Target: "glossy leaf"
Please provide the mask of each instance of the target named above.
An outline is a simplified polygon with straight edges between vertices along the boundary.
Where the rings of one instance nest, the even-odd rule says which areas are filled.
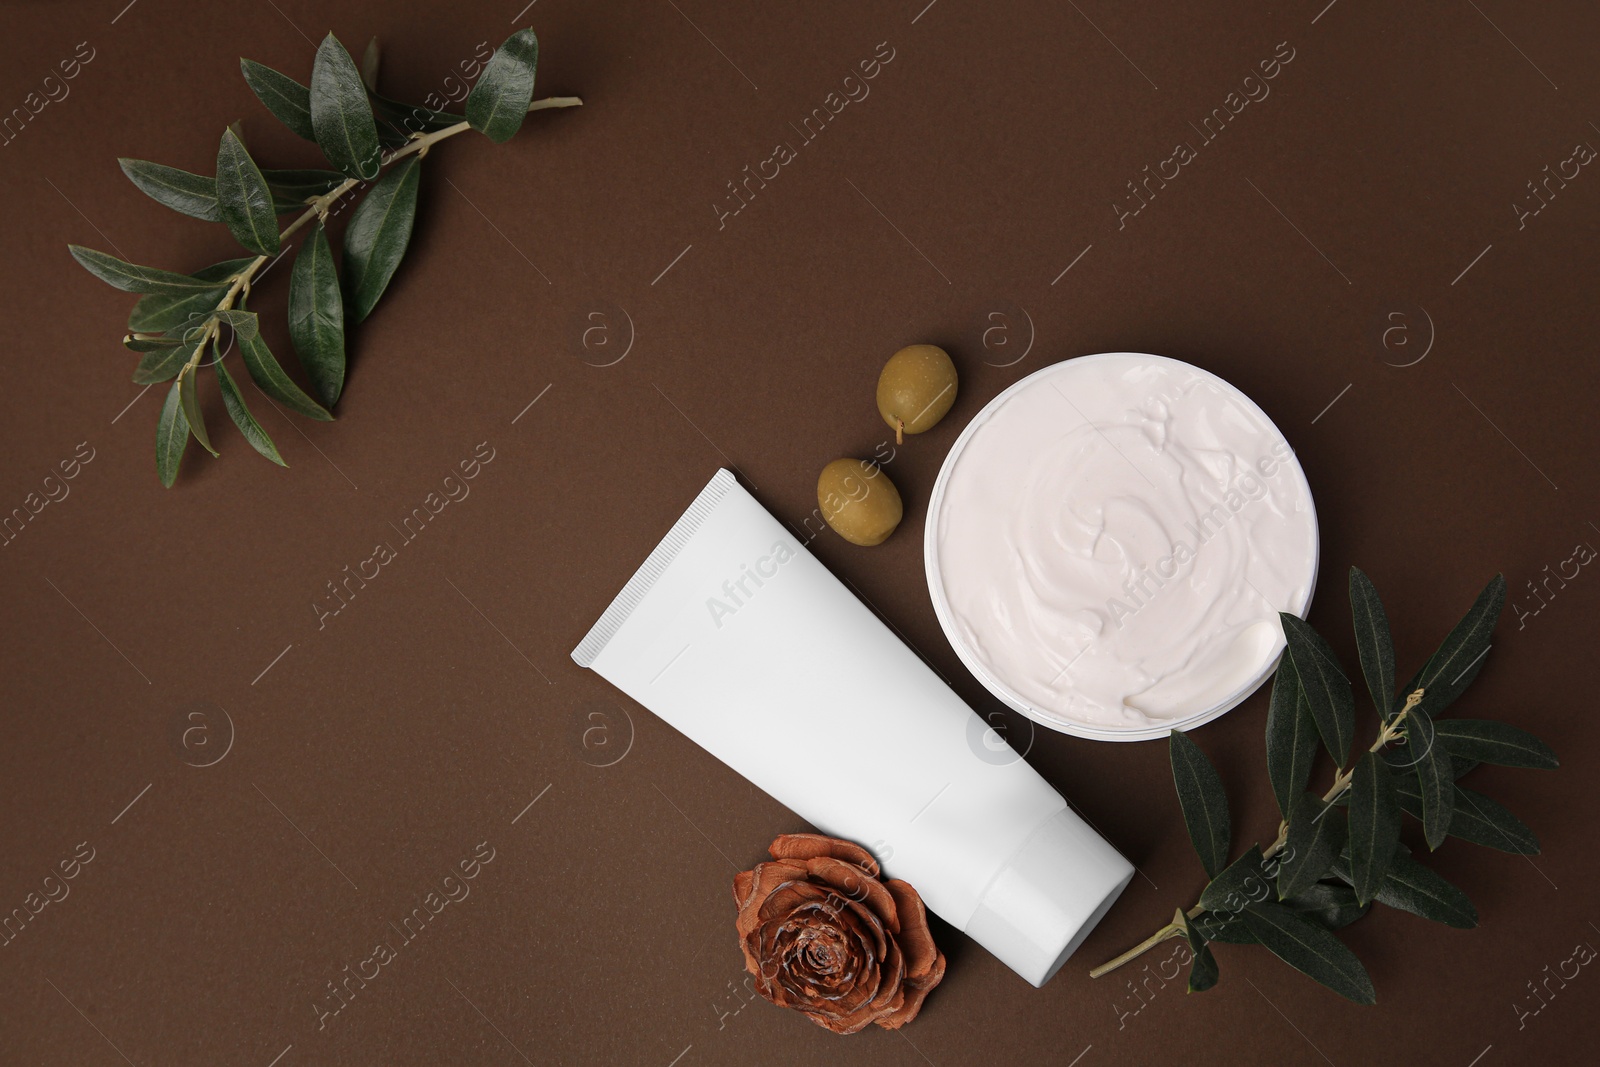
[[[1241,911],[1247,904],[1268,899],[1273,895],[1264,867],[1263,853],[1258,845],[1253,845],[1251,849],[1215,876],[1201,892],[1200,903],[1208,912],[1235,914]]]
[[[1449,719],[1434,721],[1436,739],[1453,757],[1504,766],[1543,769],[1555,769],[1559,764],[1553,751],[1531,733],[1504,723],[1488,720]]]
[[[1449,831],[1450,836],[1508,853],[1520,855],[1534,855],[1540,853],[1540,844],[1535,833],[1506,808],[1487,796],[1461,786],[1457,782]],[[1399,801],[1404,809],[1415,817],[1422,818],[1420,785],[1414,775],[1406,775],[1399,778]]]
[[[1277,893],[1279,900],[1298,896],[1323,877],[1345,843],[1346,831],[1344,815],[1331,805],[1324,805],[1320,798],[1303,792],[1295,803],[1289,821],[1289,830],[1277,875]]]
[[[180,327],[197,324],[215,309],[229,285],[228,279],[253,262],[253,257],[245,257],[216,264],[196,272],[192,277],[211,284],[209,288],[176,295],[159,294],[143,296],[136,303],[129,319],[129,330],[138,333],[157,333],[174,331]]]
[[[1372,900],[1387,873],[1399,836],[1401,821],[1401,807],[1395,777],[1386,762],[1376,753],[1367,752],[1355,766],[1351,780],[1349,812],[1349,847],[1353,888],[1358,900],[1364,903]]]
[[[335,171],[316,169],[263,169],[262,173],[273,196],[275,210],[280,215],[304,210],[309,206],[306,202],[309,198],[323,195],[345,180],[343,175]]]
[[[380,149],[372,112],[358,69],[343,45],[330,33],[318,47],[310,88],[310,114],[316,142],[332,165],[348,177],[366,181],[377,177],[380,166]]]
[[[196,379],[197,367],[187,366],[180,372],[177,384],[179,391],[180,403],[191,432],[199,443],[214,456],[218,454],[210,444],[198,401]]]
[[[472,127],[498,143],[506,141],[516,133],[524,119],[533,94],[539,42],[532,29],[522,29],[513,34],[491,56],[465,102],[466,116]]]
[[[1416,861],[1400,850],[1393,858],[1390,871],[1375,897],[1379,903],[1457,928],[1467,929],[1477,926],[1478,915],[1469,898],[1458,888],[1436,873]]]
[[[239,340],[239,351],[252,378],[264,392],[301,414],[320,421],[331,421],[333,416],[301,390],[285,372],[271,352],[264,339],[258,335],[253,338]]]
[[[1454,770],[1450,756],[1444,746],[1438,742],[1431,719],[1419,704],[1410,711],[1406,724],[1406,755],[1415,761],[1415,776],[1419,783],[1424,835],[1430,850],[1439,848],[1448,833],[1454,806]]]
[[[364,51],[360,67],[360,76],[365,87],[372,92],[376,91],[377,79],[381,62],[381,51],[377,37],[373,36],[369,41]]]
[[[244,247],[261,255],[276,255],[280,246],[273,198],[264,178],[242,143],[231,130],[224,130],[218,150],[216,186],[220,213],[229,230]]]
[[[159,203],[187,216],[210,222],[222,221],[217,199],[215,179],[152,162],[125,158],[119,158],[118,162],[126,176],[142,191]]]
[[[190,340],[181,342],[176,346],[150,351],[142,357],[134,372],[132,379],[135,384],[145,385],[167,381],[175,377],[193,356],[198,343],[203,339],[203,335],[197,332]]]
[[[310,92],[307,87],[273,69],[251,60],[241,59],[241,68],[245,79],[262,104],[275,116],[299,136],[308,140],[316,140],[310,106]]]
[[[346,368],[343,301],[333,255],[324,227],[319,225],[303,243],[296,257],[291,276],[288,303],[289,330],[295,350],[310,380],[313,392],[325,407],[332,407],[342,391]]]
[[[1331,930],[1341,929],[1365,915],[1370,908],[1370,903],[1364,904],[1359,901],[1354,890],[1350,886],[1332,882],[1318,881],[1284,903]]]
[[[1354,734],[1354,702],[1351,687],[1325,640],[1305,621],[1289,613],[1279,613],[1287,643],[1286,656],[1293,665],[1300,686],[1326,748],[1340,768],[1346,764]]]
[[[136,336],[129,334],[122,339],[125,347],[134,352],[147,353],[157,351],[181,344],[181,338],[161,336],[156,337]]]
[[[1217,982],[1219,973],[1215,958],[1208,946],[1204,937],[1179,909],[1175,914],[1174,921],[1183,927],[1192,955],[1191,968],[1187,988],[1188,992],[1200,992],[1212,988]]]
[[[103,281],[122,291],[138,293],[183,296],[214,289],[216,282],[158,269],[131,264],[102,252],[76,245],[69,245],[69,250],[80,265]]]
[[[1355,1003],[1372,1004],[1377,999],[1370,978],[1357,958],[1327,929],[1298,911],[1282,904],[1268,902],[1252,905],[1241,917],[1261,943],[1286,963]]]
[[[1179,801],[1189,835],[1208,875],[1214,877],[1227,865],[1231,836],[1229,806],[1220,777],[1206,756],[1186,734],[1173,729],[1170,734],[1169,755]]]
[[[158,420],[156,450],[158,474],[163,485],[170,489],[176,478],[189,436],[189,427],[180,402],[180,385],[176,381],[169,390]]]
[[[1490,645],[1493,630],[1504,604],[1506,585],[1503,575],[1496,575],[1481,592],[1472,606],[1425,665],[1395,697],[1397,709],[1408,694],[1418,688],[1426,689],[1424,703],[1431,715],[1437,716],[1464,691],[1480,671]]]
[[[1291,663],[1285,658],[1274,675],[1266,727],[1266,750],[1268,774],[1281,814],[1287,817],[1297,796],[1305,792],[1316,756],[1318,733],[1309,706],[1302,697],[1297,676]]]
[[[1392,637],[1386,612],[1375,587],[1367,575],[1353,566],[1350,573],[1350,596],[1359,661],[1375,708],[1386,716],[1394,701],[1395,661]]]
[[[242,435],[256,451],[278,465],[287,467],[270,438],[249,410],[242,395],[223,362],[219,360],[215,365],[219,385],[225,408]]]
[[[353,320],[358,323],[369,314],[385,290],[405,253],[412,230],[417,200],[420,170],[418,157],[410,156],[392,168],[371,189],[354,212],[344,234],[344,292]]]
[[[1203,913],[1190,921],[1208,941],[1235,944],[1254,944],[1258,942],[1237,914],[1223,914]]]

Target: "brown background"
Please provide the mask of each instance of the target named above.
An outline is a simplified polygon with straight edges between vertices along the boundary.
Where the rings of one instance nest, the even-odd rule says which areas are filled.
[[[1143,872],[1059,978],[1036,991],[947,926],[948,977],[912,1028],[840,1039],[742,994],[728,882],[797,818],[569,659],[568,651],[718,464],[732,464],[778,517],[803,521],[821,465],[885,441],[871,398],[880,361],[907,342],[947,345],[964,376],[955,410],[888,465],[909,506],[902,531],[873,551],[824,535],[813,543],[983,713],[999,707],[961,668],[935,623],[921,575],[922,510],[942,456],[967,419],[1008,383],[1055,360],[1105,349],[1154,351],[1205,365],[1256,397],[1301,455],[1323,522],[1324,584],[1311,618],[1352,663],[1343,574],[1358,562],[1385,592],[1408,674],[1497,570],[1527,609],[1527,584],[1596,532],[1594,301],[1600,176],[1589,166],[1520,230],[1512,204],[1579,142],[1599,144],[1593,5],[1468,2],[1241,5],[904,2],[750,5],[684,0],[619,4],[507,3],[95,3],[5,4],[0,109],[16,108],[84,40],[93,61],[0,152],[6,357],[0,512],[19,506],[84,441],[95,458],[0,554],[3,595],[0,912],[19,906],[54,864],[88,841],[96,858],[0,955],[0,1061],[7,1063],[802,1064],[1559,1062],[1591,1058],[1600,980],[1583,972],[1535,1016],[1527,986],[1591,941],[1597,867],[1592,806],[1597,579],[1586,571],[1520,627],[1511,609],[1464,713],[1513,719],[1545,737],[1565,760],[1558,773],[1480,769],[1472,781],[1523,815],[1546,845],[1531,862],[1454,841],[1434,861],[1478,901],[1483,926],[1467,933],[1384,912],[1346,932],[1380,990],[1377,1008],[1348,1005],[1254,948],[1220,947],[1221,986],[1201,997],[1148,980],[1142,1011],[1121,976],[1091,982],[1086,969],[1157,927],[1201,887],[1158,743],[1116,746],[1038,732],[1027,755]],[[271,165],[314,165],[315,153],[268,117],[237,75],[240,53],[305,79],[320,35],[383,39],[385,91],[417,99],[440,86],[457,60],[529,23],[543,41],[538,94],[581,93],[585,108],[535,116],[508,146],[460,136],[430,156],[412,254],[355,346],[337,423],[291,421],[246,389],[292,469],[257,458],[205,399],[221,461],[192,448],[175,489],[158,485],[151,442],[161,391],[141,396],[119,340],[130,303],[71,263],[68,240],[184,271],[236,254],[224,230],[165,212],[122,179],[118,155],[209,172],[222,126],[240,117],[254,153]],[[497,850],[465,901],[451,905],[320,1032],[312,1003],[482,840]],[[1270,89],[1120,231],[1111,205],[1283,41],[1295,52]],[[1197,734],[1232,788],[1238,839],[1271,836],[1276,819],[1261,762],[1264,692]],[[323,630],[310,605],[485,440],[495,460]],[[882,42],[895,57],[813,144],[790,130]],[[713,204],[782,139],[800,156],[720,231]],[[283,267],[257,289],[274,347],[286,356]]]

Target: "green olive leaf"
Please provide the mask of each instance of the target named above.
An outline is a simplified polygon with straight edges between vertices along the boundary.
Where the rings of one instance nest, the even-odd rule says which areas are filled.
[[[1287,818],[1295,798],[1305,791],[1316,756],[1318,741],[1318,732],[1308,704],[1304,698],[1293,666],[1285,656],[1274,675],[1266,727],[1266,752],[1269,777],[1281,814]]]
[[[1305,621],[1290,613],[1279,613],[1287,644],[1286,655],[1294,667],[1299,683],[1325,745],[1339,767],[1345,766],[1354,736],[1354,701],[1351,687],[1327,642]]]
[[[1176,729],[1169,734],[1169,755],[1179,801],[1190,838],[1208,875],[1214,877],[1227,866],[1231,835],[1228,801],[1219,776],[1207,757],[1187,735]]]
[[[202,446],[214,456],[219,455],[209,442],[197,395],[196,378],[197,366],[187,365],[179,373],[177,384],[179,391],[180,402],[191,433]]]
[[[210,222],[220,222],[222,218],[217,200],[215,179],[195,174],[176,168],[141,160],[118,158],[120,167],[133,184],[159,203],[187,216]]]
[[[1443,744],[1439,743],[1430,716],[1419,704],[1409,711],[1405,729],[1407,758],[1415,760],[1415,776],[1419,784],[1424,835],[1430,850],[1437,849],[1448,834],[1454,811],[1455,788],[1452,758]]]
[[[1487,796],[1461,786],[1457,782],[1449,831],[1450,836],[1515,855],[1537,855],[1541,845],[1532,830],[1506,808]],[[1423,815],[1420,785],[1415,775],[1403,775],[1398,778],[1398,798],[1404,810],[1420,819]]]
[[[1465,929],[1477,926],[1477,913],[1469,898],[1457,887],[1427,867],[1412,859],[1410,855],[1401,850],[1394,855],[1389,873],[1374,897],[1379,903],[1457,928]]]
[[[261,336],[258,334],[252,338],[239,340],[239,350],[251,377],[265,393],[305,416],[321,421],[331,421],[333,416],[302,391],[284,371]]]
[[[251,60],[241,59],[241,68],[245,79],[254,93],[267,109],[297,135],[307,140],[316,141],[312,119],[309,88],[273,69]]]
[[[330,163],[348,177],[368,182],[377,177],[380,166],[380,148],[371,108],[357,67],[341,43],[330,32],[318,48],[310,86],[310,114],[316,142]]]
[[[1375,706],[1382,713],[1388,713],[1394,700],[1395,666],[1393,642],[1387,615],[1375,587],[1368,576],[1358,568],[1352,566],[1349,579],[1351,605],[1360,664]]]
[[[224,131],[218,150],[216,187],[221,217],[235,238],[249,250],[265,256],[276,255],[281,245],[273,198],[264,178],[242,143],[231,129]]]
[[[1192,961],[1187,990],[1192,993],[1208,990],[1216,984],[1219,974],[1217,963],[1207,944],[1204,935],[1190,922],[1180,908],[1175,914],[1173,922],[1182,927],[1192,953]]]
[[[1269,899],[1273,895],[1262,851],[1258,844],[1253,847],[1214,877],[1202,891],[1199,902],[1209,913],[1238,914],[1247,904]],[[1206,937],[1216,940],[1211,934],[1207,932]]]
[[[183,296],[218,289],[216,281],[171,272],[159,269],[131,264],[105,253],[77,245],[69,244],[69,251],[84,268],[101,280],[119,290],[136,293]]]
[[[1355,955],[1327,929],[1298,911],[1282,904],[1267,902],[1252,905],[1242,913],[1243,921],[1260,942],[1286,963],[1348,999],[1361,1004],[1375,1004],[1376,996],[1369,976]]]
[[[420,162],[417,156],[410,156],[395,166],[376,183],[354,212],[344,234],[344,291],[354,322],[360,322],[369,314],[385,290],[405,253],[413,227],[419,184]]]
[[[308,199],[324,195],[345,180],[344,175],[334,171],[318,169],[263,169],[262,173],[273,196],[275,210],[279,215],[306,210]]]
[[[288,302],[288,321],[292,343],[311,383],[312,391],[325,407],[331,408],[339,398],[345,378],[344,309],[339,280],[332,251],[324,227],[319,225],[301,246],[292,269]]]
[[[1559,763],[1553,751],[1531,733],[1504,723],[1489,720],[1448,719],[1434,721],[1435,737],[1457,761],[1469,760],[1503,766],[1542,769],[1555,769]]]
[[[1349,814],[1349,847],[1353,888],[1357,899],[1363,903],[1371,901],[1386,875],[1399,838],[1401,819],[1400,801],[1395,778],[1387,763],[1376,753],[1367,752],[1356,765],[1351,778]]]
[[[1418,688],[1426,689],[1423,701],[1430,715],[1438,715],[1468,687],[1481,669],[1490,645],[1492,633],[1504,605],[1506,585],[1503,575],[1496,575],[1480,593],[1472,606],[1425,665],[1395,697],[1395,711],[1399,709],[1406,697]]]
[[[129,319],[128,329],[136,333],[163,333],[200,322],[215,309],[230,284],[229,279],[254,261],[254,257],[245,257],[216,264],[196,272],[192,277],[210,284],[210,288],[196,291],[187,291],[179,295],[159,294],[143,296],[136,303]]]
[[[279,466],[287,467],[270,438],[249,410],[242,395],[223,362],[219,360],[215,365],[220,389],[225,408],[240,432],[255,450]]]
[[[169,390],[158,420],[156,448],[157,470],[163,486],[169,488],[174,484],[189,437],[189,427],[180,402],[180,383],[175,382]]]
[[[150,351],[142,357],[133,375],[134,384],[147,385],[166,381],[174,378],[193,356],[197,346],[205,340],[203,330],[194,330],[188,340],[182,340],[177,345]]]
[[[1352,887],[1338,882],[1319,881],[1284,903],[1331,930],[1337,930],[1349,925],[1366,914],[1370,908],[1370,902],[1362,905]]]
[[[465,102],[466,117],[472,127],[498,143],[503,143],[515,134],[524,120],[533,93],[539,44],[533,29],[522,29],[513,34],[491,56]]]
[[[123,345],[131,351],[146,353],[157,351],[181,344],[182,338],[163,336],[152,337],[146,336],[137,336],[130,334],[123,337]]]
[[[1302,792],[1292,809],[1284,851],[1277,875],[1277,889],[1279,900],[1299,896],[1323,877],[1345,843],[1347,831],[1343,814],[1314,795]]]

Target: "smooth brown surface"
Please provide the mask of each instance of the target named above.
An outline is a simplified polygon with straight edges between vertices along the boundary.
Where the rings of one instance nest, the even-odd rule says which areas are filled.
[[[568,652],[717,465],[731,465],[781,519],[804,522],[822,464],[840,454],[880,458],[906,498],[906,522],[884,546],[861,550],[825,532],[812,544],[985,715],[1000,708],[962,669],[937,627],[921,575],[926,496],[948,445],[990,396],[1049,361],[1102,350],[1152,351],[1196,362],[1244,388],[1278,423],[1304,463],[1323,523],[1323,583],[1311,618],[1353,664],[1343,577],[1352,561],[1371,573],[1391,608],[1402,673],[1412,671],[1496,570],[1516,600],[1597,532],[1595,278],[1600,173],[1588,165],[1521,227],[1514,206],[1580,142],[1599,145],[1593,5],[1507,3],[1192,5],[905,3],[769,5],[542,1],[520,16],[542,39],[539,95],[581,93],[582,110],[535,115],[507,146],[460,136],[429,156],[415,245],[383,304],[359,331],[337,423],[289,419],[246,390],[292,468],[260,460],[204,397],[220,461],[191,448],[176,488],[158,485],[152,447],[160,391],[140,396],[119,341],[132,297],[106,289],[68,259],[69,240],[182,271],[236,254],[223,228],[172,215],[126,183],[114,160],[129,155],[210,173],[218,134],[234,119],[268,165],[313,165],[315,150],[277,126],[237,75],[240,53],[305,78],[321,34],[384,41],[384,91],[420,99],[480,44],[507,36],[520,4],[7,3],[0,108],[18,107],[85,40],[95,58],[0,151],[6,362],[0,514],[20,506],[83,441],[94,457],[0,554],[5,743],[0,744],[0,912],[10,913],[83,841],[94,858],[0,955],[0,1063],[678,1064],[1586,1063],[1599,1036],[1600,977],[1549,978],[1595,929],[1596,577],[1585,570],[1521,625],[1510,607],[1464,713],[1513,719],[1547,738],[1564,760],[1559,772],[1476,770],[1473,783],[1524,816],[1546,845],[1531,861],[1451,841],[1433,861],[1477,900],[1483,925],[1467,933],[1384,912],[1346,932],[1380,991],[1377,1008],[1350,1006],[1256,949],[1221,946],[1222,984],[1202,997],[1143,972],[1090,981],[1087,969],[1157,928],[1203,884],[1171,791],[1165,748],[1034,735],[1027,756],[1143,873],[1057,979],[1036,991],[946,925],[935,929],[950,971],[912,1027],[837,1038],[747,991],[728,885],[799,819],[568,658]],[[916,341],[947,347],[962,373],[959,401],[941,425],[895,450],[874,408],[874,380],[888,354]],[[1195,734],[1232,789],[1237,838],[1271,838],[1277,821],[1261,760],[1265,692]],[[340,614],[317,621],[325,584],[366,558],[483,441],[495,458]],[[320,1030],[316,1003],[483,841],[494,860]],[[1283,42],[1294,57],[1211,144],[1195,126]],[[813,142],[794,128],[883,43],[893,57]],[[1181,140],[1198,156],[1120,228],[1115,204]],[[735,216],[727,185],[783,142],[796,156]],[[256,290],[274,348],[287,355],[282,267]]]

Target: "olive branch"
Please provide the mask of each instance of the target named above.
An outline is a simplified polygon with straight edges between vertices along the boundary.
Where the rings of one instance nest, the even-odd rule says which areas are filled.
[[[1465,691],[1482,667],[1505,597],[1505,578],[1497,575],[1417,674],[1396,693],[1393,643],[1386,612],[1369,577],[1352,567],[1350,595],[1360,666],[1381,722],[1376,739],[1351,762],[1355,730],[1354,692],[1328,643],[1305,620],[1280,613],[1288,647],[1274,677],[1266,727],[1267,770],[1282,818],[1276,838],[1264,850],[1258,843],[1230,863],[1231,833],[1228,801],[1218,773],[1193,739],[1172,730],[1169,755],[1186,828],[1209,879],[1197,903],[1133,948],[1089,972],[1103,976],[1170,938],[1186,937],[1193,954],[1188,991],[1205,991],[1218,981],[1218,965],[1208,943],[1260,944],[1290,965],[1351,1000],[1370,1005],[1377,997],[1361,961],[1332,933],[1364,916],[1375,902],[1458,928],[1476,926],[1477,910],[1461,890],[1413,858],[1400,839],[1403,812],[1419,819],[1430,852],[1451,836],[1512,854],[1537,855],[1539,844],[1531,830],[1497,802],[1456,782],[1480,763],[1529,768],[1555,768],[1556,755],[1531,733],[1488,719],[1435,718]],[[1336,764],[1332,784],[1320,795],[1306,791],[1320,743]]]
[[[69,244],[70,253],[88,271],[119,290],[139,294],[123,344],[141,356],[132,380],[145,386],[173,380],[157,422],[156,463],[163,486],[173,485],[190,436],[215,457],[199,404],[197,377],[202,366],[213,367],[225,409],[248,443],[271,462],[288,466],[248,407],[225,362],[224,336],[232,336],[248,374],[264,394],[307,418],[328,422],[345,383],[347,327],[365,319],[382,296],[407,250],[416,210],[421,162],[435,144],[473,128],[499,144],[513,137],[530,111],[582,105],[579,97],[532,98],[539,46],[531,28],[514,33],[487,59],[459,114],[394,101],[376,92],[379,52],[374,38],[360,68],[331,32],[317,49],[309,87],[255,61],[241,59],[242,75],[262,104],[296,134],[317,144],[334,170],[261,170],[233,126],[222,132],[214,178],[142,160],[118,160],[129,180],[157,202],[192,218],[223,223],[250,255],[184,274],[132,264],[97,250]],[[257,314],[246,307],[254,282],[264,267],[282,255],[290,238],[314,221],[316,225],[295,256],[287,295],[290,339],[312,389],[309,395],[284,370],[262,337]],[[327,229],[330,215],[350,193],[368,187],[344,229],[341,262],[336,263]],[[280,233],[277,215],[300,212]]]

